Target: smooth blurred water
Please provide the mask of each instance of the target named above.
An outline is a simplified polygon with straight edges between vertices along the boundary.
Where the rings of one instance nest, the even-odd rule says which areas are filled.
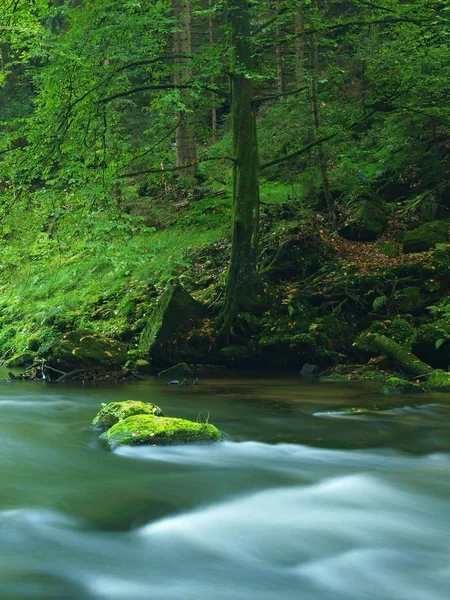
[[[417,406],[418,397],[405,398],[406,408],[352,415],[335,412],[338,407],[371,404],[377,397],[373,387],[313,384],[274,375],[263,379],[235,377],[201,380],[196,387],[177,388],[154,380],[125,386],[90,388],[22,383],[0,383],[0,599],[223,600],[366,600],[448,600],[450,586],[450,409],[447,395],[427,396],[428,405]],[[101,448],[88,426],[102,402],[131,398],[154,401],[170,416],[207,419],[225,431],[227,442],[211,446],[125,448],[110,454]]]

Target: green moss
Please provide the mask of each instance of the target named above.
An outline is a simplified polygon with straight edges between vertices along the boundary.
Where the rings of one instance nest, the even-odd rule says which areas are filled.
[[[403,253],[410,253],[431,250],[437,243],[444,243],[448,241],[448,223],[444,221],[432,221],[421,226],[405,234],[403,242]]]
[[[142,331],[139,344],[139,350],[147,353],[158,346],[164,344],[173,335],[179,327],[186,324],[191,320],[201,316],[204,312],[204,307],[189,294],[182,286],[177,283],[173,283],[168,287],[159,300],[155,308],[149,317],[147,327]]]
[[[15,355],[9,359],[4,362],[4,366],[8,368],[20,367],[28,365],[32,365],[36,358],[36,353],[32,352],[26,352],[20,353]]]
[[[424,305],[424,301],[421,296],[419,287],[412,286],[406,288],[401,291],[396,293],[394,297],[395,304],[398,312],[403,313],[413,313],[421,309]]]
[[[147,415],[136,415],[119,422],[99,437],[112,448],[122,445],[164,445],[217,442],[223,439],[221,432],[214,425],[207,423],[200,423],[176,418],[158,417]]]
[[[420,393],[424,391],[421,386],[400,378],[394,377],[390,377],[386,382],[386,384],[377,392],[384,395],[410,394],[413,393]]]
[[[425,389],[429,391],[446,392],[450,392],[450,374],[446,371],[439,369],[435,369],[431,374],[425,384]]]
[[[372,347],[381,353],[387,355],[391,358],[407,373],[413,376],[420,376],[428,374],[432,371],[431,367],[419,359],[404,346],[397,343],[393,340],[383,335],[370,335],[365,338],[369,340]]]
[[[380,254],[381,254],[390,258],[395,258],[399,256],[400,252],[397,246],[391,243],[385,242],[380,245],[380,250],[379,248]]]
[[[91,424],[91,428],[98,430],[105,431],[120,421],[134,415],[141,415],[146,414],[154,416],[164,416],[164,414],[160,408],[154,404],[141,401],[131,400],[109,403],[102,408],[96,416]]]
[[[362,380],[375,381],[383,381],[387,378],[386,377],[383,373],[379,372],[377,369],[373,368],[374,369],[364,369],[360,376],[361,381]]]
[[[53,366],[61,368],[67,368],[83,366],[91,366],[97,364],[115,366],[124,365],[127,360],[127,349],[125,344],[112,339],[103,337],[88,330],[77,330],[68,333],[45,349],[40,351],[41,356],[46,359],[47,363]]]
[[[340,373],[332,373],[332,374],[324,376],[319,378],[319,382],[324,383],[334,383],[343,382],[347,383],[352,380],[347,376]]]
[[[370,199],[366,199],[360,203],[352,215],[341,228],[340,232],[347,239],[359,241],[368,241],[375,240],[384,229],[387,217],[385,211],[378,201]]]

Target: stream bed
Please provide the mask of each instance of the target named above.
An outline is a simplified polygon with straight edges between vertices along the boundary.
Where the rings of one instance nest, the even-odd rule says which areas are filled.
[[[264,377],[232,376],[201,378],[197,386],[168,386],[156,380],[111,387],[91,387],[17,383],[0,383],[0,600],[125,600],[448,600],[450,585],[450,404],[448,395],[426,395],[427,404],[417,405],[417,397],[405,398],[405,407],[373,413],[345,414],[339,408],[376,402],[375,388],[368,384],[333,385],[304,382],[298,378],[274,375]],[[215,445],[175,447],[135,447],[106,452],[88,426],[103,402],[126,399],[146,400],[159,404],[167,415],[212,422],[225,432],[226,442]]]

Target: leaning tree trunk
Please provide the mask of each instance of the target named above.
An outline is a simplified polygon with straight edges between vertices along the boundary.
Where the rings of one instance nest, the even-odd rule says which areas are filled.
[[[174,77],[174,82],[176,86],[185,83],[191,79],[191,71],[189,65],[189,59],[181,57],[190,55],[192,50],[191,33],[191,5],[190,0],[173,0],[173,12],[178,21],[179,31],[174,32],[174,55],[180,58],[176,59],[177,66]],[[185,171],[194,172],[197,158],[195,135],[193,129],[191,113],[187,111],[178,111],[179,124],[176,130],[176,166],[190,165],[194,165]],[[187,105],[189,91],[180,87],[179,92],[183,103]]]
[[[228,7],[232,52],[230,70],[231,112],[233,144],[233,225],[231,257],[226,286],[225,303],[223,308],[221,334],[227,333],[238,311],[247,309],[256,304],[257,279],[257,259],[259,216],[259,161],[257,141],[256,119],[253,103],[252,59],[249,4],[248,0],[229,0]]]

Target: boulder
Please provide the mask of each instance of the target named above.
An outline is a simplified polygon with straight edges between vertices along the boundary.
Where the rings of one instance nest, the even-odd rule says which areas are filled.
[[[318,365],[311,364],[309,363],[305,363],[302,367],[300,374],[304,377],[311,377],[319,374],[320,373],[320,369]]]
[[[179,363],[173,366],[158,373],[158,378],[167,379],[182,379],[194,376],[195,372],[190,366],[183,362],[184,363]]]
[[[113,367],[121,366],[125,364],[127,360],[127,349],[126,345],[113,339],[103,337],[91,331],[85,330],[76,330],[66,334],[61,338],[53,343],[46,351],[38,353],[43,357],[48,365],[64,370],[68,370],[80,367],[94,367],[99,365]]]
[[[91,428],[96,430],[105,431],[117,423],[131,416],[140,415],[164,416],[164,414],[160,408],[154,404],[141,401],[131,400],[125,400],[127,401],[111,402],[103,406],[92,422]]]
[[[450,373],[446,371],[439,369],[435,369],[431,374],[425,384],[425,390],[430,391],[442,392],[446,393],[450,392]]]
[[[411,253],[430,250],[438,243],[446,243],[448,240],[448,223],[445,221],[432,221],[406,233],[403,242],[403,253]]]
[[[385,227],[387,219],[387,215],[383,207],[379,201],[367,199],[361,202],[354,212],[346,221],[340,229],[341,235],[347,239],[357,241],[371,241],[376,239],[383,231]]]
[[[394,377],[390,377],[386,382],[384,386],[378,390],[378,393],[385,395],[411,394],[412,393],[422,393],[424,390],[420,385],[413,383],[401,378]]]
[[[19,353],[4,361],[4,367],[11,368],[29,366],[33,364],[37,356],[36,352],[22,352],[24,353]]]
[[[160,298],[155,308],[152,312],[149,318],[148,324],[142,332],[140,337],[139,346],[139,351],[147,353],[164,354],[164,346],[180,327],[184,326],[193,320],[202,316],[205,312],[205,308],[201,303],[196,301],[178,282],[170,285]]]
[[[381,254],[390,258],[397,258],[400,254],[400,252],[397,246],[393,244],[388,242],[385,242],[380,245],[379,251],[380,253]]]
[[[182,419],[152,416],[145,414],[132,416],[120,421],[99,437],[111,448],[124,445],[167,445],[201,443],[208,443],[222,441],[223,437],[220,431],[213,424],[194,422]]]
[[[400,314],[409,313],[413,313],[420,310],[424,306],[425,302],[423,298],[422,300],[419,287],[411,286],[405,288],[394,295],[393,299],[396,306],[397,310]]]

